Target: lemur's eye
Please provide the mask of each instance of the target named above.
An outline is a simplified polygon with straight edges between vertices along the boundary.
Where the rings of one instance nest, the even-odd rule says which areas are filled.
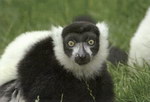
[[[95,44],[95,41],[93,40],[88,40],[88,44],[91,46]]]
[[[69,40],[68,45],[71,47],[75,46],[75,42],[74,41],[70,41]]]

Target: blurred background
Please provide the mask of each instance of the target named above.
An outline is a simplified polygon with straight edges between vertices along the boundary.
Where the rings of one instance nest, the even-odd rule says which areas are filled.
[[[150,0],[0,0],[0,53],[4,49],[7,44],[19,34],[27,31],[40,30],[46,30],[50,29],[51,25],[61,25],[63,26],[71,22],[74,17],[79,15],[83,15],[87,14],[90,15],[99,21],[106,21],[108,24],[110,28],[110,38],[109,38],[113,45],[119,46],[121,48],[127,51],[129,47],[129,41],[132,36],[134,33],[139,23],[144,16],[145,12],[150,4]]]
[[[72,22],[73,18],[80,15],[90,15],[98,21],[105,21],[108,25],[110,29],[110,34],[109,39],[112,44],[119,47],[127,52],[129,48],[129,43],[131,38],[136,30],[138,25],[143,18],[148,7],[150,7],[150,0],[0,0],[0,53],[1,55],[7,44],[20,34],[27,31],[42,30],[49,30],[52,25],[60,25],[64,26]],[[117,100],[117,102],[150,102],[150,81],[148,81],[147,72],[144,77],[142,72],[141,74],[145,80],[141,79],[143,81],[138,81],[138,77],[133,76],[129,76],[128,72],[125,66],[121,66],[124,68],[115,70],[111,70],[115,82],[115,89]],[[132,74],[136,73],[134,71]],[[132,79],[127,79],[130,77]]]

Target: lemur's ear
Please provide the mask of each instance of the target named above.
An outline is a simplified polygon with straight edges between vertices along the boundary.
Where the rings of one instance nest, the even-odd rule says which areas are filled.
[[[109,30],[109,29],[108,25],[104,22],[98,22],[96,25],[98,28],[100,32],[100,35],[105,37],[108,38]]]

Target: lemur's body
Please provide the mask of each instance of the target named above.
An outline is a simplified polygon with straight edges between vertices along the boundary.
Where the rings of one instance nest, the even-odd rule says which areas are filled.
[[[60,102],[62,99],[62,102],[113,102],[114,95],[113,90],[113,85],[112,80],[107,70],[106,65],[106,61],[108,53],[107,29],[106,25],[102,23],[94,24],[89,22],[85,22],[79,21],[80,22],[75,22],[68,26],[63,29],[62,27],[55,27],[49,32],[37,32],[37,37],[32,43],[29,48],[24,49],[26,52],[22,54],[20,58],[16,63],[17,74],[14,70],[14,78],[15,80],[7,84],[2,85],[0,88],[1,93],[0,96],[0,101],[7,102],[17,102],[15,101],[24,102],[34,102],[38,98],[41,100],[38,102]],[[2,80],[1,84],[5,83],[10,77],[6,80]],[[29,33],[25,36],[36,36]],[[16,80],[15,77],[19,77]],[[42,36],[42,38],[39,37]]]
[[[96,76],[92,79],[88,79],[84,78],[80,80],[70,72],[67,72],[64,67],[65,66],[59,65],[59,62],[55,58],[53,50],[50,48],[53,46],[51,42],[52,40],[51,38],[47,38],[49,39],[43,41],[43,42],[36,46],[34,50],[32,50],[32,52],[28,54],[25,60],[20,67],[21,68],[20,72],[24,77],[21,78],[23,81],[21,86],[23,86],[23,92],[27,98],[28,99],[34,101],[39,94],[41,102],[47,102],[51,101],[52,102],[56,102],[61,100],[61,96],[63,95],[63,102],[94,102],[92,97],[85,82],[87,81],[87,82],[92,93],[96,100],[96,102],[111,102],[113,93],[112,86],[112,81],[105,68],[106,68],[105,63],[101,67],[101,74],[100,72],[98,76]],[[28,57],[30,58],[31,55],[33,58],[28,63]],[[36,61],[37,62],[39,63],[37,65]],[[36,55],[35,51],[37,51]],[[35,62],[34,61],[34,59],[36,59]],[[35,63],[34,65],[33,62]],[[26,69],[29,68],[31,69]]]

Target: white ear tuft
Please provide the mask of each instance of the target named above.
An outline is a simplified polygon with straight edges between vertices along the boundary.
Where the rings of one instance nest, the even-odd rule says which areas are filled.
[[[95,25],[97,26],[99,30],[101,35],[107,38],[108,37],[109,29],[108,25],[104,22],[99,22]]]
[[[52,35],[52,39],[53,37],[55,39],[56,37],[56,39],[61,36],[61,35],[63,28],[64,27],[59,26],[55,27],[57,26],[52,26],[50,32],[51,30]]]

